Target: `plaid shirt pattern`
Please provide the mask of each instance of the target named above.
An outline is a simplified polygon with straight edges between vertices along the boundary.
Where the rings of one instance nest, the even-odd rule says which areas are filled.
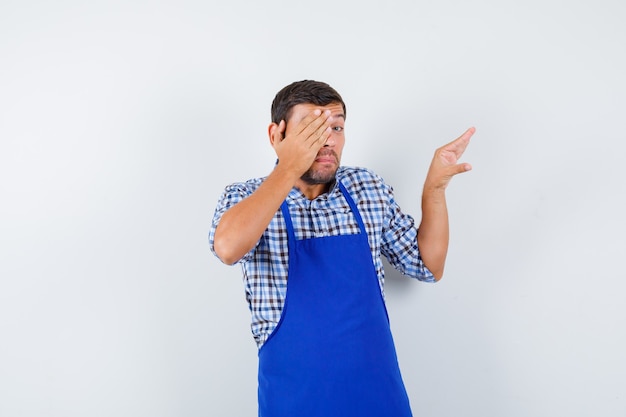
[[[425,266],[420,256],[417,244],[417,229],[412,217],[402,213],[393,196],[393,189],[372,171],[362,168],[340,167],[336,176],[344,185],[354,200],[365,224],[374,265],[383,295],[384,273],[381,255],[385,256],[391,264],[403,274],[428,282],[434,282],[434,276]],[[288,237],[282,213],[278,210],[255,247],[238,262],[242,268],[246,297],[252,315],[251,330],[259,349],[265,342],[280,320],[287,288],[288,270]],[[326,193],[310,201],[295,186],[286,198],[297,239],[302,239],[359,233],[359,227],[340,189],[335,185]],[[258,178],[227,186],[217,205],[209,234],[210,249],[215,253],[213,248],[215,230],[224,212],[254,192],[265,178]]]

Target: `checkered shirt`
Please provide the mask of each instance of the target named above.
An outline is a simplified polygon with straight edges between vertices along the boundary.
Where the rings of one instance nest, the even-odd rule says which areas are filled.
[[[340,167],[336,176],[344,185],[354,200],[365,224],[374,265],[382,293],[384,282],[384,273],[381,255],[385,256],[391,265],[404,274],[428,282],[435,282],[434,277],[422,261],[417,244],[417,229],[412,217],[402,213],[394,199],[392,187],[384,183],[381,177],[364,168]],[[251,330],[259,349],[280,321],[287,288],[288,270],[288,236],[282,212],[278,210],[255,247],[238,262],[242,267],[246,298],[252,315]],[[339,187],[334,186],[327,192],[310,201],[295,186],[286,198],[292,219],[295,235],[298,240],[311,238],[359,233],[359,227]],[[227,186],[217,205],[209,234],[210,247],[214,254],[214,232],[223,214],[231,207],[253,193],[265,179],[258,178]]]

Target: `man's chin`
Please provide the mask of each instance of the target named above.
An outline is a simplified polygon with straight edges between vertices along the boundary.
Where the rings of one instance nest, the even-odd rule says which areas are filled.
[[[301,178],[301,180],[310,185],[325,184],[329,184],[334,182],[337,170],[336,168],[333,170],[317,170],[309,169]]]

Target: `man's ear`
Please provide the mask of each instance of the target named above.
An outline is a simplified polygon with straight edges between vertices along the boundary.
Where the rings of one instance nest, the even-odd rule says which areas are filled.
[[[278,124],[272,122],[268,127],[268,135],[270,143],[273,147],[274,144],[274,141],[275,133],[278,127]]]
[[[275,123],[271,123],[268,127],[268,134],[271,145],[274,146],[275,143],[278,139],[279,141],[284,139],[284,135],[285,125],[284,121],[281,121],[279,124]]]

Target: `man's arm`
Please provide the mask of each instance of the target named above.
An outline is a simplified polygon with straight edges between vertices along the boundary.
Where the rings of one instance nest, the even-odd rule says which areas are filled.
[[[312,164],[319,150],[323,146],[330,135],[329,112],[315,110],[306,117],[283,139],[287,124],[283,120],[278,124],[272,123],[269,128],[270,141],[278,156],[279,162],[271,173],[255,192],[226,211],[221,218],[214,235],[214,251],[225,264],[234,264],[254,247],[266,229],[278,209],[296,182]]]
[[[448,214],[445,195],[445,189],[454,175],[471,170],[471,164],[458,162],[476,129],[472,127],[455,140],[436,150],[425,181],[422,199],[422,217],[418,235],[418,245],[422,259],[427,268],[432,272],[436,280],[440,279],[443,275],[449,240],[449,229]]]

